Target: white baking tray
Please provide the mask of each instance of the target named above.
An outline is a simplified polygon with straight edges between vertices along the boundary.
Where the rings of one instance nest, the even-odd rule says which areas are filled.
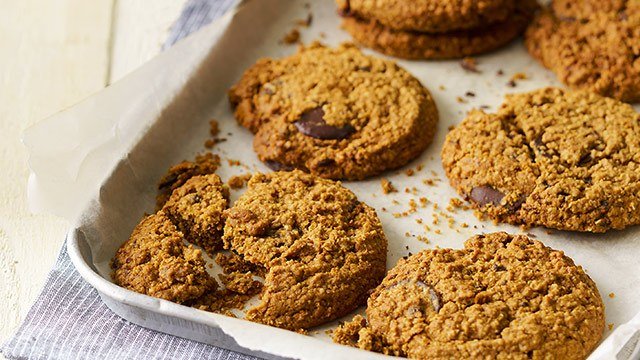
[[[247,67],[263,56],[281,57],[295,52],[295,46],[280,45],[280,39],[295,26],[295,21],[313,13],[312,26],[300,29],[303,41],[320,40],[333,46],[350,38],[340,30],[333,0],[310,2],[310,9],[303,1],[281,0],[254,0],[245,2],[239,9],[181,42],[124,79],[81,103],[36,125],[25,133],[24,141],[30,152],[29,198],[33,209],[56,213],[72,220],[75,226],[68,236],[67,246],[71,259],[83,278],[95,287],[109,308],[131,322],[160,331],[265,358],[324,359],[328,358],[371,359],[385,356],[333,344],[325,331],[336,326],[337,322],[314,329],[305,335],[194,309],[129,291],[112,284],[108,262],[146,211],[152,213],[157,182],[169,166],[204,150],[203,143],[208,137],[209,119],[214,118],[220,122],[222,137],[229,139],[213,149],[224,159],[242,160],[243,166],[224,165],[219,173],[224,181],[232,175],[269,170],[258,161],[251,147],[252,135],[235,123],[225,94]],[[435,141],[424,154],[405,168],[425,167],[410,178],[401,170],[385,174],[401,192],[382,195],[379,178],[344,184],[377,210],[389,241],[388,267],[392,267],[400,257],[428,248],[439,247],[461,248],[466,239],[477,233],[499,231],[522,233],[520,228],[480,221],[469,211],[458,210],[454,215],[455,223],[451,228],[442,214],[452,198],[457,197],[443,173],[439,153],[448,128],[460,122],[471,108],[487,105],[493,110],[500,105],[504,94],[558,84],[553,75],[530,58],[519,41],[501,50],[478,58],[480,74],[463,71],[458,61],[399,62],[431,90],[439,108],[441,119]],[[613,325],[594,358],[611,358],[640,327],[640,316],[631,321],[640,308],[640,273],[637,259],[640,254],[640,227],[634,227],[625,231],[596,235],[554,231],[537,228],[526,230],[551,247],[563,250],[587,271],[597,283],[606,306],[606,322]],[[392,214],[407,211],[409,198],[428,197],[430,205],[407,217],[395,218]],[[518,81],[516,89],[507,85],[511,76],[519,72],[525,72],[531,79]],[[415,221],[419,217],[432,227],[430,233]],[[417,187],[417,194],[406,193],[403,189]],[[433,214],[440,217],[439,225],[432,225]],[[418,240],[417,235],[427,236],[429,244]],[[425,184],[425,179],[435,180],[434,186]],[[232,192],[232,200],[236,198],[240,192]]]

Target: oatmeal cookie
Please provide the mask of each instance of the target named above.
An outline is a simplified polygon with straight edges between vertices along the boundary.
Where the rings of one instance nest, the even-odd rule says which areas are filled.
[[[309,328],[335,319],[345,315],[364,303],[370,290],[377,286],[385,274],[387,242],[379,219],[373,209],[359,201],[353,193],[338,183],[296,170],[292,172],[277,172],[265,175],[257,174],[249,181],[248,189],[228,211],[224,234],[225,246],[248,261],[267,270],[260,304],[248,310],[246,319],[293,330]]]
[[[409,59],[445,59],[458,58],[485,53],[495,50],[509,43],[521,34],[526,28],[538,6],[535,0],[524,0],[518,3],[514,12],[504,21],[492,24],[485,27],[434,34],[422,32],[395,30],[385,26],[373,19],[360,18],[356,16],[347,16],[343,21],[343,28],[352,35],[355,40],[362,45],[376,50],[388,55]]]
[[[531,55],[556,74],[560,81],[575,89],[584,89],[627,102],[640,102],[640,2],[632,1],[584,1],[554,1],[553,9],[557,12],[546,10],[539,14],[527,30],[525,43]],[[594,11],[597,6],[600,10]]]
[[[438,120],[438,112],[430,93],[412,76],[393,62],[364,55],[353,45],[344,44],[336,48],[327,48],[316,43],[285,59],[262,59],[245,72],[242,78],[230,91],[229,96],[239,123],[255,133],[254,148],[260,159],[276,171],[297,168],[325,178],[340,179],[361,179],[404,165],[423,152],[433,138]]]
[[[610,229],[620,229],[640,223],[640,116],[630,105],[585,91],[572,92],[554,88],[547,88],[532,92],[508,96],[501,109],[496,114],[488,114],[481,111],[472,111],[464,121],[448,134],[442,152],[443,166],[452,186],[478,210],[497,221],[531,226],[540,225],[556,229],[589,232],[604,232]]]
[[[200,297],[217,289],[217,282],[207,273],[201,251],[189,245],[184,245],[184,237],[162,210],[156,214],[145,217],[134,230],[128,241],[119,248],[111,264],[115,283],[128,289],[144,294],[179,303],[183,303]]]
[[[164,205],[163,210],[170,219],[185,236],[188,241],[203,248],[212,257],[215,251],[222,249],[222,236],[224,224],[223,212],[228,208],[229,190],[222,182],[217,174],[194,176],[174,191],[169,199]]]
[[[596,286],[583,270],[565,255],[525,236],[495,233],[476,236],[468,240],[462,250],[442,249],[426,250],[401,261],[391,270],[369,298],[366,313],[368,321],[359,316],[335,332],[334,339],[342,343],[393,355],[419,359],[486,359],[490,358],[529,359],[585,359],[602,337],[605,323],[603,303]]]
[[[360,18],[376,20],[384,26],[393,30],[416,31],[431,33],[437,33],[481,27],[506,20],[513,12],[517,1],[511,0],[455,0],[451,1],[433,0],[393,0],[381,1],[359,0],[336,0],[340,13],[355,16]]]

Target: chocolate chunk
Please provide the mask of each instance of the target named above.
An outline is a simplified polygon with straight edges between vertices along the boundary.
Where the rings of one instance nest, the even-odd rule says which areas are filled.
[[[335,127],[327,124],[323,117],[325,113],[321,107],[317,107],[302,114],[300,119],[294,123],[298,130],[303,134],[314,138],[326,140],[337,140],[346,138],[354,132],[355,128],[348,124],[341,127]]]
[[[593,160],[590,154],[591,153],[587,153],[583,155],[582,155],[578,162],[578,166],[583,167],[589,165],[592,161]]]
[[[497,272],[501,272],[506,271],[506,269],[503,265],[499,264],[493,264],[493,270]]]
[[[292,166],[286,165],[283,164],[273,160],[268,160],[264,161],[265,165],[274,171],[292,171],[294,168]]]
[[[427,290],[427,291],[429,295],[430,302],[433,308],[436,313],[441,309],[441,300],[439,295],[438,294],[432,287],[421,281],[417,281],[416,284],[417,285],[422,288]]]
[[[471,190],[470,197],[472,200],[481,206],[484,206],[490,204],[496,205],[500,205],[501,201],[505,195],[499,191],[489,186],[478,186],[480,187],[475,187]]]
[[[335,165],[335,160],[330,158],[325,158],[319,161],[318,160],[317,166],[320,167],[324,167],[328,166]]]
[[[347,0],[344,6],[339,8],[338,11],[339,15],[345,17],[351,16],[352,14],[351,9],[350,2],[351,1]]]
[[[514,203],[509,205],[509,211],[513,213],[519,210],[526,201],[527,197],[525,196],[520,196]]]

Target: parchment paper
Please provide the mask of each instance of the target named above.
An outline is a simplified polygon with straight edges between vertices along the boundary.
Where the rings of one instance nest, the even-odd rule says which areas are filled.
[[[350,39],[340,28],[333,0],[310,2],[310,9],[303,1],[280,0],[252,0],[245,3],[236,14],[230,14],[169,50],[121,81],[79,104],[28,129],[23,138],[30,154],[29,200],[33,210],[50,212],[66,217],[82,228],[91,246],[94,265],[105,279],[110,279],[108,262],[145,212],[152,212],[157,181],[169,166],[203,151],[211,118],[218,119],[222,137],[228,139],[212,150],[222,156],[224,165],[219,173],[224,181],[233,175],[269,170],[259,162],[251,147],[252,135],[235,123],[225,92],[239,78],[243,71],[262,56],[281,57],[295,52],[295,46],[283,45],[280,39],[311,13],[314,20],[309,28],[299,27],[304,43],[317,39],[331,46]],[[389,242],[388,266],[393,267],[400,257],[428,248],[440,247],[461,248],[464,241],[475,234],[499,231],[522,233],[521,228],[478,220],[470,211],[458,210],[453,214],[446,210],[451,198],[458,197],[444,176],[439,154],[448,128],[459,123],[470,109],[487,105],[490,112],[498,107],[507,93],[525,91],[558,84],[553,74],[539,66],[528,54],[520,41],[491,54],[477,57],[480,73],[465,72],[458,61],[397,61],[421,81],[433,94],[441,114],[436,139],[422,156],[401,170],[383,174],[401,191],[383,196],[379,177],[367,181],[345,183],[359,198],[375,208],[383,223]],[[607,328],[604,345],[593,355],[597,358],[612,358],[640,326],[639,317],[630,322],[640,308],[640,226],[623,231],[613,231],[603,235],[592,235],[535,228],[525,231],[551,247],[562,250],[584,268],[597,284],[606,306],[606,321],[616,333]],[[219,324],[243,345],[293,352],[302,335],[276,329],[279,341],[264,346],[244,334],[243,329],[253,329],[254,324],[244,321],[241,326]],[[397,218],[392,214],[407,211],[409,201],[421,197],[429,199],[429,205],[408,216]],[[324,330],[334,327],[334,323],[310,332],[310,336],[330,341]],[[515,88],[507,84],[515,73],[525,73],[529,79],[517,81]],[[343,354],[340,346],[321,346],[325,354]],[[407,176],[404,170],[424,167],[412,176]],[[238,160],[244,165],[232,166],[225,160]],[[452,215],[455,222],[450,226],[444,214]],[[232,199],[236,198],[243,190],[232,192]],[[439,224],[433,225],[434,216],[439,217]],[[418,236],[425,236],[429,242],[418,240]]]

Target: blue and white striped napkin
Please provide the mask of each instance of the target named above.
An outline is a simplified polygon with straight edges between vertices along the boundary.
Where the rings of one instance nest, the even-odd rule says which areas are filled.
[[[161,333],[135,325],[121,318],[110,310],[102,303],[96,290],[83,280],[72,264],[64,245],[54,266],[48,275],[43,289],[15,334],[2,347],[0,351],[7,359],[198,359],[243,360],[255,358],[197,342]],[[189,0],[171,31],[164,48],[169,47],[181,39],[222,15],[236,4],[237,0]]]

